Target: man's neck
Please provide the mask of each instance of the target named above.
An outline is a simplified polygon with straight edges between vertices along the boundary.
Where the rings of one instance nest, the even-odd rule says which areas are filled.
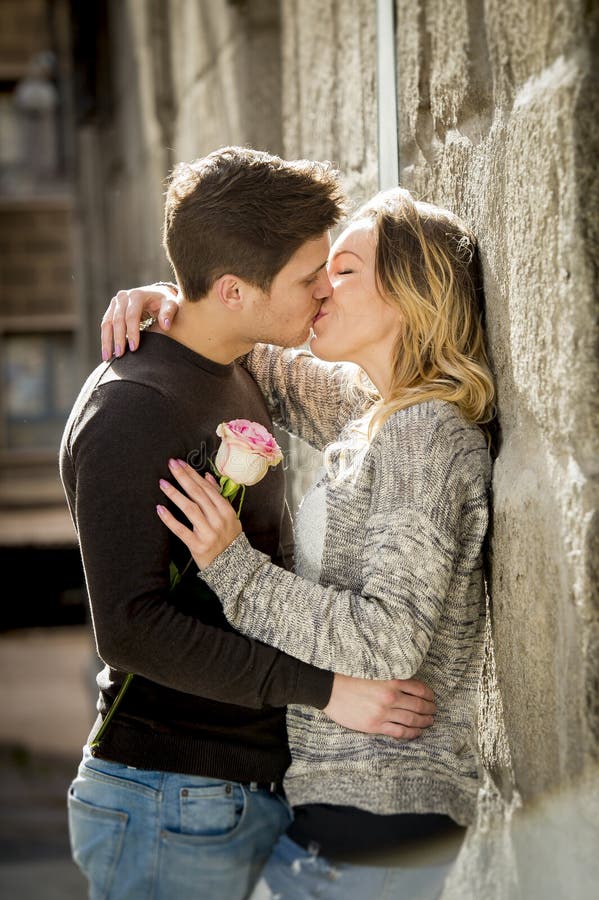
[[[252,343],[235,334],[231,328],[231,318],[206,298],[193,302],[184,300],[180,303],[179,310],[168,332],[163,332],[176,341],[208,359],[221,364],[228,364],[252,349]],[[161,332],[160,328],[153,326],[151,330]]]

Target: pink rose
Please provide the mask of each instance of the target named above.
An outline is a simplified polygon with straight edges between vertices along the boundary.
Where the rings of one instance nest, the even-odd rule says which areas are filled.
[[[275,439],[265,427],[258,423],[243,419],[238,419],[221,423],[215,431],[221,438],[221,443],[214,463],[219,473],[238,485],[248,486],[258,483],[266,474],[269,467],[275,466],[283,460],[283,454]]]

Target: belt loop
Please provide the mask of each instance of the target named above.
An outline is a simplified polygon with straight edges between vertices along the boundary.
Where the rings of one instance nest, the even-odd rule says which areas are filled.
[[[277,791],[277,784],[276,782],[272,782],[270,783],[270,787],[269,789],[270,793],[276,793]]]
[[[258,791],[258,782],[252,781],[249,785],[249,791],[254,792]]]

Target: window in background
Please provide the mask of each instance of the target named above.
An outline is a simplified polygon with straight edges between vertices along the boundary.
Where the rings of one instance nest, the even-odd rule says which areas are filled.
[[[43,449],[57,451],[65,421],[74,399],[74,388],[77,384],[73,377],[76,366],[73,335],[68,333],[50,333],[46,334],[5,334],[2,339],[2,382],[4,447],[8,450]]]

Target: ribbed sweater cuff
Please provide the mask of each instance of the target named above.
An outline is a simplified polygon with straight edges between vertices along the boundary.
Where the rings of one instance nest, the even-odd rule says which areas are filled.
[[[314,667],[298,660],[298,677],[295,694],[288,702],[294,704],[313,707],[322,710],[329,703],[333,687],[334,673]]]
[[[211,564],[198,574],[220,598],[228,620],[235,626],[237,613],[238,599],[251,578],[259,567],[262,561],[270,561],[269,557],[254,549],[250,544],[244,532],[241,532],[233,542],[213,560]]]

